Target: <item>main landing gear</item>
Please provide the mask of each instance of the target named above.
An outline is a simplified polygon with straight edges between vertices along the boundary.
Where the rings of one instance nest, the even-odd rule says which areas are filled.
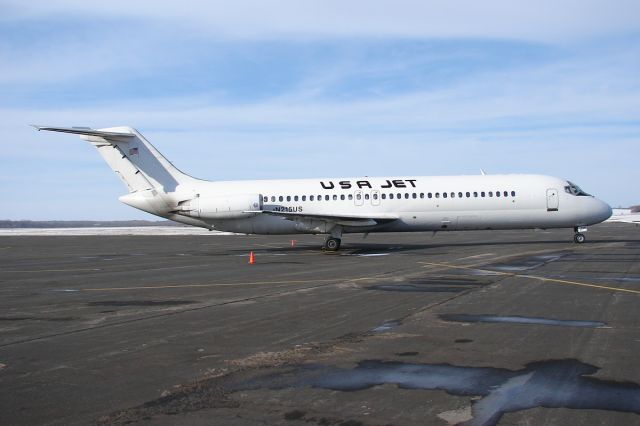
[[[328,251],[335,251],[339,250],[341,242],[341,238],[337,238],[329,237],[325,242],[323,248]]]
[[[585,236],[582,232],[586,232],[588,228],[584,227],[574,227],[574,233],[575,231],[574,238],[574,242],[577,244],[581,244],[585,242],[586,241],[586,237]]]
[[[341,244],[342,230],[342,226],[335,226],[331,231],[331,233],[326,240],[323,246],[323,250],[334,252],[339,250]]]

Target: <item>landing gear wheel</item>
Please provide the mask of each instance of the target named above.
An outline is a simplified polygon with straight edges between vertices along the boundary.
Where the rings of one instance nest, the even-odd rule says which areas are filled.
[[[580,233],[576,233],[574,236],[574,242],[578,244],[581,244],[585,242],[586,238],[584,234]]]
[[[330,251],[335,251],[339,250],[341,242],[342,241],[338,238],[328,238],[325,243],[324,246],[325,250]]]

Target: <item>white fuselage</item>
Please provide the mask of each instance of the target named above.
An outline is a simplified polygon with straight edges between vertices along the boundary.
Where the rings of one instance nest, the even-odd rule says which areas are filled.
[[[200,197],[229,194],[260,194],[262,198],[262,209],[314,215],[337,215],[367,217],[381,217],[388,215],[398,219],[368,227],[356,226],[343,226],[343,232],[385,232],[549,228],[577,227],[598,223],[611,216],[611,209],[607,204],[590,195],[579,196],[565,191],[568,181],[550,176],[513,174],[509,175],[446,176],[396,177],[382,178],[339,178],[284,180],[229,181],[211,182],[194,180],[176,189],[174,201],[196,195]],[[311,225],[277,216],[256,215],[251,217],[229,220],[201,220],[215,229],[240,233],[261,234],[317,233],[330,232],[319,223]],[[197,225],[193,219],[174,214],[164,216],[173,220]]]

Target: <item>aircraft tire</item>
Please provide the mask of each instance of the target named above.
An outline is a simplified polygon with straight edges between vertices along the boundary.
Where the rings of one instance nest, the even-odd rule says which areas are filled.
[[[324,248],[328,251],[335,251],[339,250],[341,242],[342,241],[338,238],[328,238],[325,243]]]
[[[576,233],[574,236],[574,242],[578,244],[580,244],[584,243],[586,239],[585,235],[580,233]]]

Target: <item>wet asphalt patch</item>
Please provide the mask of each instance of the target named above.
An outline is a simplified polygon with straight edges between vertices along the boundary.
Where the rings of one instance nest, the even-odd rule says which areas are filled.
[[[406,357],[407,356],[415,356],[419,355],[419,352],[415,351],[406,351],[408,352],[403,352],[395,353],[396,356]]]
[[[514,316],[484,315],[458,314],[441,314],[437,316],[444,321],[468,323],[496,323],[519,324],[547,325],[552,326],[576,327],[591,328],[607,328],[607,323],[596,321],[574,320],[561,320],[536,317]]]
[[[423,286],[408,284],[391,284],[387,285],[384,284],[380,285],[369,286],[365,289],[372,290],[395,292],[423,292],[428,293],[461,292],[468,289],[463,287],[439,286]]]
[[[381,333],[389,331],[401,325],[403,323],[399,320],[388,320],[390,321],[386,321],[381,325],[370,330],[371,332],[376,333]]]
[[[459,277],[437,277],[420,278],[412,279],[405,282],[373,285],[365,287],[368,290],[395,292],[412,292],[435,293],[458,293],[490,283],[476,279]]]
[[[543,255],[527,257],[510,262],[496,263],[485,266],[488,268],[504,272],[516,272],[536,269],[549,263],[557,261],[563,258],[567,254],[551,254],[547,255]]]
[[[354,392],[390,384],[402,389],[417,390],[442,390],[454,396],[480,397],[472,402],[472,418],[463,424],[469,426],[497,424],[504,414],[538,407],[607,410],[640,414],[640,385],[635,383],[609,381],[592,377],[600,368],[573,359],[532,362],[526,365],[523,369],[515,371],[499,368],[458,366],[447,364],[422,364],[375,360],[360,361],[355,368],[343,368],[317,364],[300,366],[246,380],[235,381],[231,377],[225,387],[230,393],[242,391],[263,389],[312,388],[349,392]]]

